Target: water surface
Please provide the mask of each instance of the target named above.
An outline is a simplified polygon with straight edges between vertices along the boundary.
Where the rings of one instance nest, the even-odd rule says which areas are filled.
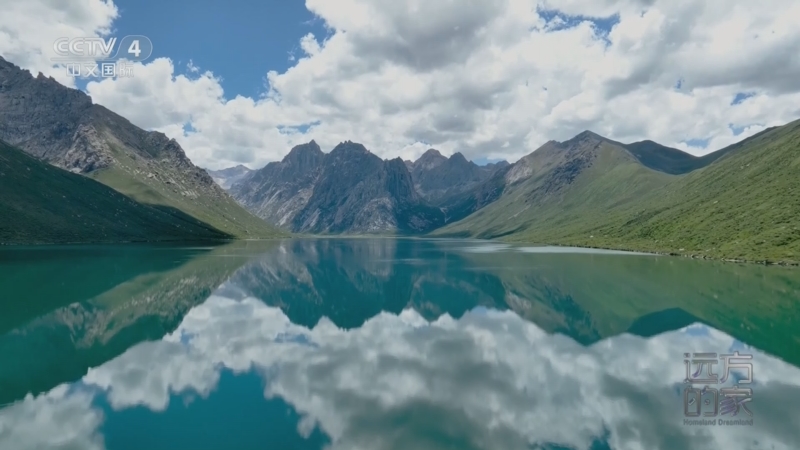
[[[0,251],[0,405],[0,449],[324,449],[800,449],[800,272],[790,269],[560,248],[507,246],[475,241],[396,239],[300,239],[269,242],[240,242],[217,247],[122,246],[13,248]],[[737,425],[699,425],[686,421],[684,410],[685,353],[752,353],[752,401],[735,416],[715,417],[749,422]],[[741,381],[742,373],[735,372],[725,387]]]

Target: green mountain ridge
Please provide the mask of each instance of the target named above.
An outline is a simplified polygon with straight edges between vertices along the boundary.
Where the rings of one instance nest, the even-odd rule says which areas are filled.
[[[434,231],[431,236],[499,238],[511,241],[633,250],[688,255],[697,257],[795,264],[800,260],[800,120],[767,130],[705,157],[678,157],[672,152],[659,152],[657,144],[620,144],[587,131],[564,143],[549,142],[513,165],[505,175],[503,191],[496,200],[464,219]]]
[[[154,206],[141,204],[105,185],[86,177],[66,171],[43,162],[4,142],[0,141],[0,228],[0,243],[7,244],[147,241],[228,240],[231,236],[178,210],[165,206]]]
[[[270,238],[286,234],[249,213],[212,180],[207,172],[193,164],[176,141],[159,132],[145,131],[124,118],[102,106],[93,104],[90,97],[81,91],[68,88],[40,74],[36,77],[0,57],[0,139],[43,161],[66,170],[88,176],[141,203],[162,208],[170,208],[204,223],[226,235],[238,238]]]

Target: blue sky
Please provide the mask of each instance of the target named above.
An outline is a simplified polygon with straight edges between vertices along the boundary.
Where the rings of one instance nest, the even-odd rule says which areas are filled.
[[[448,156],[457,151],[480,164],[502,158],[512,162],[550,140],[566,140],[587,129],[623,142],[649,139],[700,155],[724,147],[763,129],[796,119],[800,85],[785,64],[800,37],[792,26],[781,31],[784,15],[752,7],[745,18],[721,4],[695,11],[665,0],[653,0],[643,12],[639,2],[613,4],[585,0],[557,3],[540,0],[527,12],[520,2],[387,0],[228,0],[224,2],[205,0],[114,0],[113,6],[105,0],[11,2],[0,17],[0,53],[27,69],[54,75],[68,86],[76,82],[47,60],[59,27],[68,27],[75,37],[111,26],[110,38],[144,34],[153,42],[153,55],[137,69],[135,78],[82,80],[77,83],[97,103],[117,111],[137,125],[175,137],[193,161],[212,170],[244,164],[254,168],[282,158],[295,145],[314,139],[327,151],[343,140],[358,141],[383,158],[415,159],[431,146]],[[729,25],[734,19],[748,22],[724,37],[701,38],[706,31]],[[754,38],[749,30],[768,25],[778,31],[767,40]],[[196,74],[187,78],[189,61],[201,70],[214,73],[216,80]],[[316,48],[300,41],[308,34],[327,44]],[[270,71],[275,97],[262,99]],[[742,60],[742,54],[762,55],[758,58]]]
[[[221,79],[226,98],[230,99],[238,95],[256,97],[264,91],[265,75],[271,69],[283,74],[293,63],[289,60],[290,52],[299,48],[299,39],[310,32],[320,41],[328,34],[323,22],[307,10],[303,0],[227,0],[223,2],[207,0],[115,0],[121,16],[115,21],[112,35],[120,39],[126,35],[138,34],[150,37],[154,48],[151,58],[168,57],[176,64],[176,71],[184,72],[189,61],[202,70],[210,70]]]
[[[299,55],[299,39],[311,32],[321,44],[329,33],[322,19],[316,17],[306,8],[304,0],[228,0],[224,2],[208,0],[171,0],[167,2],[160,0],[115,0],[120,16],[114,23],[113,36],[119,39],[127,35],[143,35],[149,37],[155,47],[149,60],[168,56],[176,66],[176,73],[186,73],[189,60],[202,70],[210,70],[219,77],[227,99],[238,96],[258,97],[265,89],[265,74],[271,70],[283,73],[294,64],[290,54]],[[600,35],[606,35],[619,20],[618,15],[602,18],[568,15],[555,10],[539,10],[539,14],[549,22],[554,19],[563,22],[552,29],[572,28],[587,20],[592,22]],[[83,80],[82,89],[88,80]]]

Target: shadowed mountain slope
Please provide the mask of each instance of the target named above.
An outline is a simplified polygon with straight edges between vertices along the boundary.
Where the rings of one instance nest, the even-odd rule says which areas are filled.
[[[134,125],[130,121],[99,105],[93,104],[90,97],[81,91],[68,88],[40,74],[36,77],[0,57],[0,139],[52,165],[91,177],[139,202],[178,210],[227,234],[238,237],[271,237],[278,234],[276,229],[246,211],[218,186],[206,172],[193,164],[176,141],[158,132],[146,131]]]

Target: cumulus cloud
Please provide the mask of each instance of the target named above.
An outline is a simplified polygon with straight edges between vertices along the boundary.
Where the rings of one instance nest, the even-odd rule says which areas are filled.
[[[88,373],[81,384],[101,388],[114,410],[143,405],[161,412],[177,392],[192,391],[205,395],[215,389],[220,369],[239,373],[256,369],[264,378],[266,398],[281,397],[303,417],[297,428],[302,435],[317,427],[330,437],[333,449],[437,448],[436,435],[461,439],[462,448],[530,448],[531,444],[559,444],[587,450],[598,437],[616,450],[738,448],[746,441],[751,449],[795,449],[800,443],[796,405],[800,397],[800,370],[754,349],[754,375],[753,426],[691,426],[683,425],[682,382],[684,376],[683,353],[697,351],[727,352],[742,345],[721,332],[699,325],[647,339],[628,335],[617,336],[585,348],[566,336],[548,334],[510,312],[477,310],[457,320],[444,316],[431,323],[409,309],[397,316],[384,313],[370,319],[359,329],[343,330],[324,319],[312,329],[292,324],[279,308],[269,307],[252,297],[234,301],[217,294],[188,313],[177,331],[160,341],[142,344]],[[62,430],[64,423],[43,424],[38,435],[4,435],[2,430],[25,414],[89,424],[96,414],[87,404],[84,412],[58,417],[50,411],[63,405],[30,397],[0,413],[0,443],[24,443],[50,436],[51,429]],[[74,433],[69,436],[77,442],[88,442]],[[95,431],[78,427],[90,437]]]
[[[103,419],[102,413],[92,407],[93,395],[85,391],[73,391],[66,385],[62,385],[45,394],[35,397],[29,394],[25,399],[8,408],[0,410],[0,448],[20,450],[36,450],[45,448],[56,450],[101,450],[105,449],[103,437],[97,431]]]
[[[294,66],[283,73],[267,72],[268,87],[260,98],[227,98],[213,72],[190,71],[188,78],[168,60],[159,59],[134,67],[135,79],[102,80],[86,87],[95,101],[123,113],[140,126],[160,130],[178,139],[196,163],[213,169],[243,163],[255,168],[285,155],[291,146],[314,139],[326,150],[344,140],[357,140],[381,156],[414,159],[431,146],[448,153],[460,151],[470,158],[505,158],[513,161],[551,139],[564,140],[587,128],[620,141],[651,139],[698,154],[707,153],[771,126],[785,123],[800,117],[800,28],[800,4],[792,0],[736,1],[608,0],[492,0],[423,2],[419,0],[306,0],[306,6],[333,31],[324,39],[308,35],[301,38]],[[36,43],[45,38],[19,30],[26,42]],[[732,100],[740,91],[755,94],[736,105]],[[7,44],[0,44],[0,51],[8,54]],[[42,0],[25,3],[45,6]]]
[[[50,61],[56,55],[53,48],[54,42],[60,38],[90,37],[95,36],[101,37],[109,34],[113,21],[118,15],[118,10],[112,0],[78,0],[66,2],[56,2],[44,0],[4,2],[0,16],[0,55],[23,68],[29,70],[35,75],[40,72],[53,77],[63,84],[74,87],[74,78],[68,77],[64,67]]]

